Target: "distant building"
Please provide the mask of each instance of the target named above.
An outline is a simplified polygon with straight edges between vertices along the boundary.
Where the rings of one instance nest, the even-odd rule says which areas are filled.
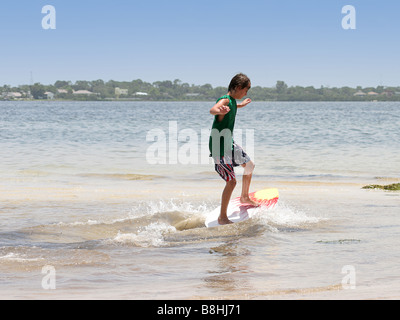
[[[372,91],[367,93],[369,94],[368,95],[372,96],[376,96],[380,94],[377,93]]]
[[[366,93],[362,92],[363,91],[359,91],[355,93],[354,96],[366,96]]]
[[[187,97],[196,97],[200,96],[200,93],[189,93],[185,94]]]
[[[77,91],[73,91],[73,94],[76,95],[92,95],[97,94],[92,92],[91,92],[87,90],[79,90]]]
[[[393,91],[385,91],[381,94],[387,96],[388,97],[392,97],[394,93]]]
[[[54,99],[55,94],[51,92],[47,92],[43,93],[47,96],[47,99],[52,100],[50,99]]]
[[[17,99],[22,98],[23,95],[19,92],[7,92],[9,93],[4,93],[3,96],[4,98],[13,99]]]
[[[147,96],[148,94],[144,92],[136,92],[135,95],[138,96]]]
[[[116,87],[115,90],[115,95],[117,96],[124,95],[128,95],[128,89],[122,89],[118,87]]]
[[[67,90],[63,89],[58,89],[58,91],[57,89],[58,93],[62,94],[66,94],[69,92]]]

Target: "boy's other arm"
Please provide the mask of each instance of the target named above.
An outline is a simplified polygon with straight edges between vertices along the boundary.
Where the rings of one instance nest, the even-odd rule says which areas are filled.
[[[252,102],[252,100],[248,98],[246,99],[241,103],[237,105],[238,108],[242,108],[246,106],[247,105]]]
[[[215,115],[213,116],[218,116],[218,120],[219,122],[222,121],[226,113],[227,114],[230,110],[230,109],[228,105],[229,103],[229,99],[222,99],[210,109],[210,114]]]

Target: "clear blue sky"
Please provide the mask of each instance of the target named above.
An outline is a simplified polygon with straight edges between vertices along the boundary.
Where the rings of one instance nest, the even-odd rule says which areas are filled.
[[[228,0],[111,0],[2,0],[0,9],[0,85],[9,84],[14,85],[29,84],[32,71],[34,83],[52,84],[57,80],[112,80],[130,81],[139,78],[148,82],[179,79],[190,84],[202,84],[209,83],[215,86],[227,86],[232,76],[239,71],[250,75],[253,86],[274,86],[277,80],[284,80],[288,85],[339,86],[375,86],[379,85],[400,86],[400,0]],[[53,5],[56,10],[56,30],[42,30],[42,7],[46,5]],[[343,30],[341,21],[345,15],[341,12],[344,5],[353,5],[356,9],[356,30]]]

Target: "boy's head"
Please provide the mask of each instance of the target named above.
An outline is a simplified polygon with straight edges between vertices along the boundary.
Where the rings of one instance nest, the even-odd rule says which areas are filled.
[[[243,73],[239,73],[233,77],[229,85],[228,90],[231,93],[237,92],[236,93],[241,93],[238,95],[243,95],[243,98],[246,94],[247,96],[247,91],[250,89],[251,85],[250,79],[244,74]]]

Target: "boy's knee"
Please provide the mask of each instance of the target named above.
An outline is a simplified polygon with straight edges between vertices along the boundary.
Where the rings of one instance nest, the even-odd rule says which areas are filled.
[[[235,187],[237,183],[236,179],[231,179],[233,180],[227,181],[227,186],[232,187],[230,188],[235,188]]]
[[[251,175],[253,172],[255,168],[255,163],[254,165],[253,161],[248,161],[250,162],[247,162],[244,168],[244,173],[242,174],[247,175]]]

